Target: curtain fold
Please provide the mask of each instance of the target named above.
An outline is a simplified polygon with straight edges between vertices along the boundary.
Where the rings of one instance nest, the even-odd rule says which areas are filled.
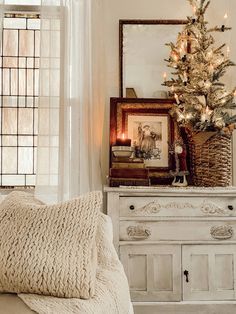
[[[101,189],[102,185],[101,162],[101,148],[103,128],[104,105],[103,66],[103,49],[101,17],[102,12],[101,1],[97,0],[65,0],[61,1],[53,0],[43,0],[41,11],[41,55],[40,78],[39,125],[36,195],[49,202],[71,198],[95,189]]]

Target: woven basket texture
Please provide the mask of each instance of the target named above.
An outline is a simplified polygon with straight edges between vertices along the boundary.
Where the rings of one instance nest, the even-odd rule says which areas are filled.
[[[218,133],[219,132],[201,132],[194,134],[192,133],[188,134],[188,140],[190,163],[190,170],[192,177],[193,184],[196,186],[213,187],[219,186],[222,187],[230,186],[232,183],[232,149],[231,136]]]

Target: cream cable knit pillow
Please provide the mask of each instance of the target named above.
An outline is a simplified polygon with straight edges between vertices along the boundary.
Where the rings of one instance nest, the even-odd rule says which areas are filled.
[[[64,297],[89,298],[94,295],[96,270],[97,264],[95,248],[95,239],[98,217],[102,203],[102,196],[101,192],[93,192],[66,202],[55,205],[46,205],[35,199],[32,194],[21,192],[11,192],[0,205],[0,292],[27,293],[32,293]]]

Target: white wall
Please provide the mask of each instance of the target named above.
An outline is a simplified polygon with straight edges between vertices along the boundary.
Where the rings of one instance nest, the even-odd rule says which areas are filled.
[[[192,11],[188,1],[186,0],[103,0],[104,12],[104,30],[106,62],[105,68],[106,86],[107,93],[106,98],[106,104],[107,108],[106,112],[105,121],[104,139],[107,139],[104,145],[104,156],[103,160],[104,164],[104,177],[108,172],[108,152],[109,142],[108,138],[109,130],[109,98],[119,96],[119,19],[185,19],[187,15],[191,15]],[[207,15],[207,19],[209,22],[209,26],[222,25],[224,13],[227,12],[229,16],[228,20],[233,28],[232,32],[219,33],[220,40],[230,45],[232,60],[236,61],[236,20],[233,15],[236,11],[236,0],[212,0]],[[228,87],[233,88],[236,84],[236,68],[232,68],[226,77]],[[235,161],[234,173],[236,179],[236,163]]]

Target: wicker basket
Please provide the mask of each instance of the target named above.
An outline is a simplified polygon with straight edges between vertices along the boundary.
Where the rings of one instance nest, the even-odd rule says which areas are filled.
[[[193,184],[197,186],[204,186],[209,187],[220,186],[224,187],[232,184],[232,152],[231,135],[223,135],[217,132],[200,132],[195,134],[188,133],[188,141],[190,160],[190,170],[192,177]]]

